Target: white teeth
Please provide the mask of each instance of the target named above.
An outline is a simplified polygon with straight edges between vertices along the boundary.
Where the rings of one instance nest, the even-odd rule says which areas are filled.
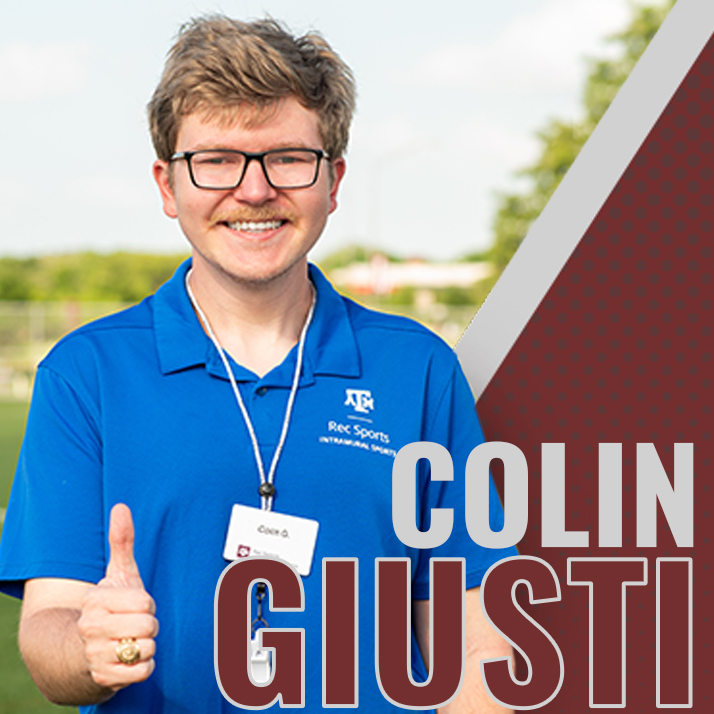
[[[278,229],[282,225],[282,221],[276,220],[277,221],[254,222],[251,221],[247,222],[242,222],[228,223],[227,225],[232,229],[237,231],[252,232],[259,232]]]

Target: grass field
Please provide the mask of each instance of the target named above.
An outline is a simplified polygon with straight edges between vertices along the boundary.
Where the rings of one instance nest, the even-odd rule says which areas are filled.
[[[0,593],[0,714],[48,714],[52,712],[70,714],[76,710],[49,704],[36,689],[22,662],[17,648],[16,639],[17,625],[19,613],[19,602]],[[2,515],[6,506],[23,431],[27,408],[26,404],[13,402],[0,402],[0,507]]]

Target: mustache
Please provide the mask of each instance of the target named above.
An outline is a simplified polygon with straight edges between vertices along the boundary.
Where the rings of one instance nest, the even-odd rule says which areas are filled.
[[[219,212],[210,217],[210,225],[213,226],[223,223],[253,222],[282,221],[295,222],[296,218],[295,214],[289,210],[283,210],[279,211],[272,207],[264,206],[266,207],[239,208],[229,211]]]

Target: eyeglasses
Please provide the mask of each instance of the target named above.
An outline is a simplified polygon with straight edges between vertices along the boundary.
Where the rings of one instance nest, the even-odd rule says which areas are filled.
[[[212,190],[229,190],[237,188],[243,180],[249,163],[254,160],[260,163],[267,182],[273,189],[298,189],[311,187],[317,180],[322,159],[329,160],[327,153],[320,149],[286,148],[257,153],[251,153],[234,150],[222,149],[179,152],[170,157],[170,161],[183,160],[187,162],[190,176],[193,183],[197,188]]]

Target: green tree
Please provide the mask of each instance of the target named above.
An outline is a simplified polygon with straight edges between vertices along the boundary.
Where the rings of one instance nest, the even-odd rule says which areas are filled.
[[[591,60],[589,72],[583,92],[583,114],[580,120],[568,122],[553,119],[537,134],[541,149],[537,160],[518,174],[528,178],[528,188],[521,193],[502,194],[499,198],[493,226],[494,240],[489,256],[495,267],[494,274],[476,286],[476,298],[479,303],[483,301],[510,260],[535,220],[541,212],[621,87],[673,6],[676,0],[666,0],[663,4],[634,7],[632,19],[627,29],[607,39],[619,47],[616,58]]]
[[[0,299],[26,301],[34,298],[32,277],[37,267],[37,260],[33,258],[22,259],[16,258],[5,258],[0,260]]]
[[[177,266],[186,257],[181,255],[155,255],[120,252],[105,255],[89,252],[40,257],[26,259],[0,258],[0,300],[58,300],[136,302],[154,291],[169,278]]]

